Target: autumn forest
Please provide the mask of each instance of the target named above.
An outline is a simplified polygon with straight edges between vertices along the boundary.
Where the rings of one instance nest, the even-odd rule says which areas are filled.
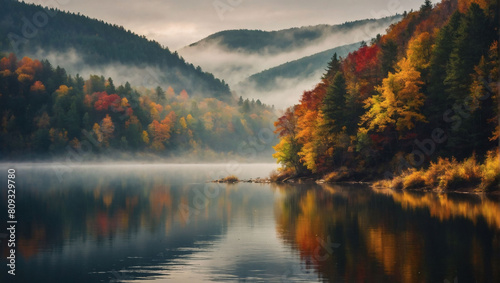
[[[474,186],[482,183],[482,189],[499,189],[499,111],[498,82],[499,78],[498,39],[498,7],[496,1],[443,1],[435,6],[426,0],[419,10],[406,13],[403,20],[389,28],[387,34],[379,36],[344,58],[333,57],[324,76],[315,88],[304,93],[299,104],[286,110],[285,114],[275,123],[280,142],[274,147],[277,152],[273,155],[284,166],[277,180],[293,175],[304,176],[310,175],[323,176],[328,181],[383,179],[403,175],[386,185],[398,188],[427,187],[432,188],[455,189],[461,186]]]
[[[73,74],[45,59],[36,59],[9,52],[1,53],[0,72],[1,154],[7,158],[41,159],[91,151],[91,158],[101,155],[118,157],[139,156],[180,157],[207,160],[218,156],[233,157],[274,157],[282,167],[272,178],[277,181],[292,177],[311,177],[328,181],[393,179],[386,186],[407,188],[416,187],[440,187],[445,189],[482,184],[481,190],[492,190],[499,181],[498,149],[500,130],[499,124],[498,69],[498,6],[496,1],[445,0],[435,5],[428,0],[416,11],[405,12],[401,21],[391,25],[386,34],[377,36],[343,58],[334,54],[316,87],[303,93],[299,103],[278,114],[279,110],[256,99],[239,97],[228,98],[225,82],[184,63],[182,58],[163,50],[185,70],[193,71],[210,81],[213,87],[201,90],[188,84],[183,88],[175,89],[158,81],[164,88],[129,84],[115,85],[113,79],[96,74],[85,77]],[[156,45],[119,27],[113,36],[118,38],[135,36],[138,43],[153,49]],[[80,18],[97,29],[111,26],[86,18]],[[91,43],[82,45],[85,52],[95,53],[97,49]],[[53,41],[40,40],[39,46],[49,47]],[[15,2],[8,2],[13,12],[19,12]],[[58,29],[45,31],[53,35]],[[69,34],[64,38],[74,41]],[[143,77],[151,75],[144,70]],[[184,89],[194,89],[192,94]]]

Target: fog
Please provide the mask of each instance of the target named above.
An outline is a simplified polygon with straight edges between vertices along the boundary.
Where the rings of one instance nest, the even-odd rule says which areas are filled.
[[[216,41],[213,41],[208,44],[202,44],[183,48],[178,51],[187,61],[200,66],[206,71],[213,73],[217,77],[223,79],[232,87],[244,80],[251,75],[282,64],[291,61],[315,54],[332,48],[348,44],[359,42],[363,40],[368,42],[378,34],[384,34],[389,24],[368,23],[348,31],[327,32],[327,26],[323,30],[323,34],[319,39],[306,43],[299,43],[295,46],[291,46],[286,52],[277,53],[273,50],[264,49],[264,51],[257,53],[251,53],[240,50],[229,50]]]
[[[256,90],[255,82],[236,85],[233,89],[235,94],[244,98],[255,99],[259,99],[264,103],[270,105],[274,105],[276,109],[282,110],[288,107],[298,103],[300,98],[305,90],[310,90],[316,86],[320,81],[320,79],[323,74],[323,70],[318,71],[306,77],[296,78],[288,78],[278,77],[274,80],[275,84],[274,88],[267,90]]]
[[[85,58],[79,54],[76,50],[71,49],[62,52],[56,51],[39,50],[38,52],[31,54],[27,54],[27,56],[41,60],[46,59],[51,63],[53,67],[59,66],[65,69],[68,74],[73,75],[79,74],[81,76],[86,79],[91,75],[96,75],[103,76],[106,78],[111,77],[116,86],[128,82],[133,86],[142,86],[151,88],[160,85],[163,87],[168,87],[167,83],[164,82],[162,74],[165,73],[158,68],[151,66],[138,67],[140,66],[117,63],[101,65],[91,65],[85,62]]]

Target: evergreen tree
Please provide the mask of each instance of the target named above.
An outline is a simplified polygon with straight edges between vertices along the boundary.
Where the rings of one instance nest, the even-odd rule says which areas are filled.
[[[332,84],[328,88],[322,104],[323,105],[322,109],[324,116],[325,120],[325,125],[327,129],[330,134],[341,131],[343,126],[347,124],[344,118],[345,117],[346,95],[346,82],[344,76],[341,72],[337,72],[334,78]]]
[[[463,103],[468,94],[472,80],[470,75],[473,71],[474,66],[478,63],[482,55],[486,54],[494,36],[494,30],[480,6],[472,2],[466,14],[463,18],[459,26],[447,69],[445,83],[447,87],[448,98],[452,101],[459,103]]]
[[[326,71],[327,72],[323,75],[322,79],[331,80],[335,76],[338,71],[340,71],[341,64],[340,61],[337,56],[337,53],[334,53],[333,57],[332,55],[332,58],[328,64]]]
[[[381,51],[381,60],[380,64],[383,77],[388,76],[386,75],[390,72],[394,72],[394,66],[397,61],[397,55],[398,49],[396,44],[392,39],[388,39],[386,42],[380,45]]]

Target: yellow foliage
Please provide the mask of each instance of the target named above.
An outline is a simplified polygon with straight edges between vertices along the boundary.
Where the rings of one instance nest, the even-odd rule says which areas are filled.
[[[420,73],[412,65],[408,59],[404,58],[398,62],[395,75],[389,72],[388,77],[384,79],[381,86],[376,88],[379,95],[375,95],[365,101],[365,108],[369,109],[361,118],[361,125],[365,125],[367,130],[383,131],[387,126],[391,125],[395,126],[398,131],[410,130],[414,128],[416,122],[426,122],[425,116],[420,113],[420,108],[423,104],[425,99],[424,95],[420,91],[420,86],[422,82],[420,78]]]
[[[121,106],[124,107],[128,107],[130,106],[129,103],[128,99],[124,97],[121,99]]]
[[[65,85],[60,85],[58,89],[57,89],[55,93],[56,93],[58,97],[61,97],[67,95],[70,89],[71,88],[69,88]]]
[[[99,124],[95,123],[93,127],[93,131],[96,136],[98,142],[103,142],[103,133],[101,131],[101,126],[100,128]]]
[[[145,131],[143,131],[142,134],[142,139],[144,143],[149,144],[149,137],[147,132]]]
[[[179,120],[179,124],[181,125],[182,129],[187,129],[187,123],[185,118],[183,117],[182,116]]]
[[[407,51],[407,57],[410,64],[418,70],[422,70],[428,68],[430,65],[430,61],[432,50],[433,37],[427,32],[423,32],[418,36],[410,41]]]
[[[485,161],[483,165],[481,165],[481,169],[482,175],[481,174],[482,183],[485,189],[493,189],[500,190],[500,151],[498,148],[489,152],[486,157]]]

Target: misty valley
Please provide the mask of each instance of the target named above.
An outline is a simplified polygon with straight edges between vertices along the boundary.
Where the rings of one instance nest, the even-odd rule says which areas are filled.
[[[0,248],[0,282],[421,282],[500,282],[500,95],[498,1],[488,0],[356,1],[314,0],[310,3],[275,1],[162,1],[146,2],[84,1],[0,0]]]

